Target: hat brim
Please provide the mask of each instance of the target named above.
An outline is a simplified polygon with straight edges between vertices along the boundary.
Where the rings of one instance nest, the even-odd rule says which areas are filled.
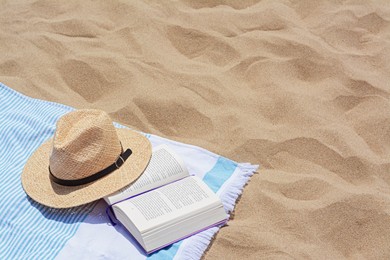
[[[52,182],[49,176],[49,159],[52,147],[52,139],[45,142],[34,152],[28,160],[22,172],[21,179],[23,188],[28,195],[34,200],[46,206],[57,208],[68,208],[82,205],[96,200],[111,194],[121,189],[135,181],[144,171],[150,161],[152,150],[150,142],[144,135],[128,129],[117,129],[118,137],[122,144],[124,151],[128,148],[132,149],[132,154],[119,169],[100,179],[88,184],[77,186],[63,186]]]

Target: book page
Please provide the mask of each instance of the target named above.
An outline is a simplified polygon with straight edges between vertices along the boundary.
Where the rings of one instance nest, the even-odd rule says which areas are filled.
[[[133,196],[158,187],[189,176],[188,171],[181,159],[175,152],[166,145],[161,145],[152,150],[153,151],[151,159],[147,167],[144,172],[137,181],[113,194],[104,198],[109,205],[119,201]]]
[[[170,223],[174,223],[180,219],[182,219],[201,210],[206,210],[221,204],[220,200],[202,180],[195,176],[191,176],[151,191],[114,205],[114,211],[119,208],[139,230],[144,232],[153,227],[160,226],[164,223],[166,225]]]

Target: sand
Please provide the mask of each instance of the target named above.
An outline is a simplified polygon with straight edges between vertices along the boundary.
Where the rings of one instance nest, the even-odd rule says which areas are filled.
[[[260,164],[261,168],[248,184],[236,208],[233,220],[219,232],[204,258],[215,259],[295,258],[300,259],[390,259],[390,3],[385,1],[318,1],[175,1],[163,4],[159,1],[0,1],[0,81],[16,90],[33,97],[57,102],[80,108],[99,108],[107,111],[116,121],[145,132],[200,146],[237,161]]]

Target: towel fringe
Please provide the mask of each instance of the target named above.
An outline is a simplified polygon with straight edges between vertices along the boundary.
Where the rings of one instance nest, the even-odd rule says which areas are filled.
[[[229,190],[222,194],[224,196],[221,199],[226,212],[230,214],[234,209],[237,198],[242,194],[243,189],[245,185],[253,174],[258,169],[259,165],[252,165],[249,163],[239,163],[238,166],[241,171],[241,174],[233,174],[229,183]],[[200,259],[209,245],[214,236],[218,231],[221,226],[217,227],[214,227],[197,234],[189,238],[185,242],[185,246],[182,245],[183,250],[179,250],[176,255],[174,259]]]
[[[242,174],[238,175],[233,175],[231,179],[232,179],[229,183],[229,190],[225,193],[224,193],[222,198],[221,199],[225,208],[226,212],[230,214],[234,209],[236,202],[237,198],[241,195],[244,187],[248,181],[250,177],[254,174],[254,172],[258,169],[259,165],[252,165],[248,163],[242,163],[238,164],[238,166],[242,172]]]

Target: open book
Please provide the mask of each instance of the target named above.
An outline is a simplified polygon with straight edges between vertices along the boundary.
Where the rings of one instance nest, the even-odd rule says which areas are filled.
[[[219,198],[214,193],[202,180],[197,177],[189,175],[188,171],[180,158],[167,145],[161,145],[154,149],[148,166],[138,180],[131,185],[124,188],[116,193],[104,198],[108,204],[112,205],[112,209],[116,217],[141,245],[148,254],[208,228],[224,223],[228,217]]]

